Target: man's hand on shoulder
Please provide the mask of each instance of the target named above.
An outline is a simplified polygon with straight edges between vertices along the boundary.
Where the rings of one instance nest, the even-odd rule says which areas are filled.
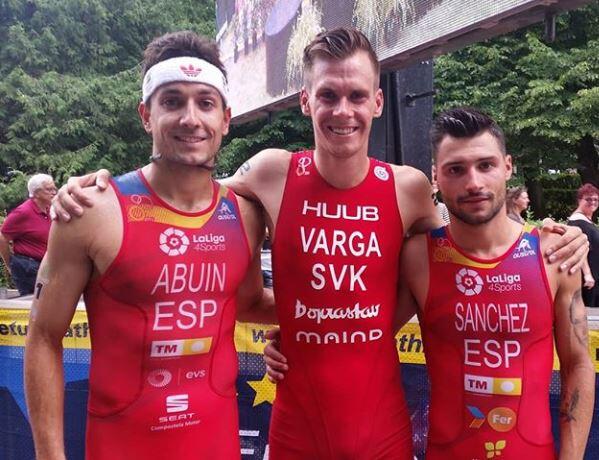
[[[106,168],[83,176],[74,176],[69,178],[66,184],[61,187],[53,200],[51,210],[52,218],[66,222],[70,221],[71,217],[75,216],[80,217],[84,211],[84,207],[92,207],[94,203],[93,199],[83,189],[95,186],[100,191],[106,190],[111,174]]]
[[[567,271],[571,274],[578,273],[587,257],[589,249],[589,244],[587,236],[583,233],[580,228],[557,223],[551,219],[547,218],[543,222],[541,229],[542,233],[550,233],[562,236],[545,241],[546,247],[544,254],[550,264],[555,262],[559,263],[559,271]]]

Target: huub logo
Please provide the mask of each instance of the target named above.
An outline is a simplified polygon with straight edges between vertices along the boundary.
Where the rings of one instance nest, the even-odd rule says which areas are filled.
[[[299,176],[309,175],[311,173],[306,169],[311,165],[312,161],[313,160],[309,157],[301,157],[298,161],[298,166],[296,170],[296,174]]]
[[[160,234],[159,241],[159,248],[165,253],[170,256],[175,256],[185,254],[190,243],[189,239],[182,230],[177,229],[170,227]]]
[[[481,292],[483,285],[483,281],[479,274],[475,271],[471,269],[463,268],[456,274],[455,278],[456,286],[458,290],[467,296],[471,296],[479,294]]]

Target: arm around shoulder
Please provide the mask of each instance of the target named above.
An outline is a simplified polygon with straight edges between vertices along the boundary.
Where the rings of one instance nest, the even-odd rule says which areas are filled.
[[[285,180],[289,164],[290,152],[282,149],[266,149],[261,151],[249,159],[238,169],[234,175],[221,181],[223,184],[232,189],[238,194],[249,199],[262,201],[265,193],[274,193],[277,185]]]

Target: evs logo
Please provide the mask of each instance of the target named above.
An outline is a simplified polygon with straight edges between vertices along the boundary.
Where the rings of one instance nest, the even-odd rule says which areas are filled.
[[[183,412],[188,410],[189,404],[189,394],[181,394],[179,395],[171,395],[166,397],[166,407],[167,413],[174,413]]]
[[[479,294],[481,292],[483,285],[483,281],[479,274],[475,271],[471,269],[463,268],[458,271],[455,277],[456,286],[458,290],[467,296],[471,296]]]
[[[159,239],[160,249],[169,256],[175,256],[185,254],[190,243],[189,239],[182,230],[177,229],[170,227],[160,234]]]

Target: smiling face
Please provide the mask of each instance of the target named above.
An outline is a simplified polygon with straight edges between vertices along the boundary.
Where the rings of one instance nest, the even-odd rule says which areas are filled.
[[[497,216],[505,206],[506,182],[511,176],[512,168],[511,157],[503,153],[497,140],[493,135],[486,131],[476,136],[469,138],[455,138],[448,135],[443,138],[438,147],[436,159],[436,174],[437,182],[445,203],[453,216],[470,225],[478,225],[487,223]]]
[[[373,118],[381,115],[383,107],[383,95],[378,85],[377,74],[368,54],[360,50],[345,59],[337,60],[320,58],[316,59],[310,71],[306,86],[300,92],[300,102],[303,113],[312,117],[316,148],[319,153],[344,158],[356,155],[367,155],[369,135]]]
[[[146,105],[141,103],[139,107],[139,111],[145,130],[153,137],[153,154],[159,154],[167,161],[185,165],[212,168],[223,137],[228,133],[230,118],[230,109],[225,109],[219,92],[211,86],[201,83],[188,83],[179,82],[167,84],[158,88],[151,98],[151,104]]]
[[[599,206],[599,195],[593,193],[585,194],[578,202],[578,209],[585,215],[590,218],[597,210]]]

